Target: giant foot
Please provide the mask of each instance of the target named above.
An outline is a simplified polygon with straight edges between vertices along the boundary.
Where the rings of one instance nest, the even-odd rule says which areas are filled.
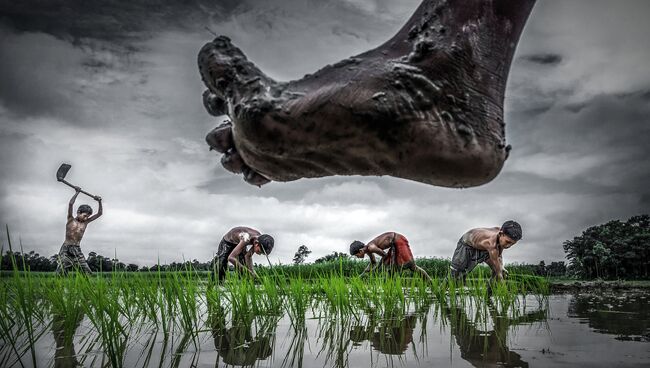
[[[206,109],[214,116],[227,115],[233,120],[216,128],[207,135],[206,140],[210,147],[222,154],[221,164],[232,173],[242,174],[248,183],[261,185],[271,180],[284,181],[333,175],[388,175],[441,186],[454,187],[476,186],[490,181],[499,173],[510,149],[505,142],[503,103],[508,72],[517,42],[535,0],[425,0],[403,28],[391,39],[377,48],[328,66],[302,79],[284,83],[274,81],[257,68],[227,37],[221,36],[202,47],[198,57],[200,73],[207,88],[203,96]]]

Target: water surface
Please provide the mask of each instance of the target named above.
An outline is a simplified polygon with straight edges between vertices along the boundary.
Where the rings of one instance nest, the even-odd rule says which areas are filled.
[[[304,325],[293,326],[288,315],[249,316],[233,321],[231,315],[222,311],[206,311],[207,318],[197,335],[190,336],[172,328],[167,334],[151,327],[126,331],[124,366],[203,367],[239,366],[260,367],[479,367],[501,366],[506,367],[650,367],[650,315],[647,292],[608,292],[604,293],[555,294],[542,301],[534,297],[523,298],[514,312],[512,308],[505,311],[489,302],[486,308],[477,308],[472,304],[452,307],[436,302],[421,302],[413,306],[406,315],[396,318],[371,318],[361,311],[355,316],[330,313],[317,304],[306,312]],[[66,367],[108,365],[106,354],[86,316],[79,316],[72,338],[66,338],[66,327],[55,320],[51,331],[38,340],[37,359],[44,366]],[[25,365],[30,365],[26,358],[22,360]]]

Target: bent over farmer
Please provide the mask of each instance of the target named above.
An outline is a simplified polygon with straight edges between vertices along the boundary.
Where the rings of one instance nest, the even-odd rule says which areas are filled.
[[[89,205],[85,204],[80,205],[77,210],[77,216],[73,217],[73,209],[74,203],[81,190],[79,187],[74,187],[76,192],[71,199],[68,206],[65,240],[58,254],[58,263],[56,272],[59,274],[66,274],[72,270],[79,270],[87,274],[91,274],[92,272],[81,250],[80,243],[84,234],[88,224],[101,216],[103,212],[102,198],[98,196],[93,198],[98,202],[98,210],[97,214],[93,215],[93,210]]]
[[[248,227],[241,226],[230,229],[222,238],[213,266],[217,275],[217,281],[222,282],[225,277],[228,267],[228,263],[234,264],[236,270],[254,277],[258,277],[253,268],[252,258],[253,254],[270,254],[274,246],[274,241],[273,237],[267,234],[262,234],[258,231]]]
[[[510,220],[503,223],[502,227],[482,228],[475,228],[466,232],[459,240],[451,261],[451,273],[452,277],[464,280],[467,274],[473,270],[477,265],[483,262],[487,263],[492,270],[492,276],[498,280],[503,279],[504,273],[507,277],[508,272],[503,266],[502,251],[509,248],[522,238],[522,230],[520,224],[514,221]]]
[[[360,241],[355,241],[350,244],[350,254],[359,258],[364,258],[367,253],[371,261],[361,275],[371,271],[378,266],[383,266],[393,270],[409,269],[418,274],[428,281],[431,281],[429,275],[421,268],[417,266],[411,251],[408,240],[404,235],[394,232],[387,232],[378,236],[366,244]],[[379,264],[375,259],[375,255],[382,257]]]

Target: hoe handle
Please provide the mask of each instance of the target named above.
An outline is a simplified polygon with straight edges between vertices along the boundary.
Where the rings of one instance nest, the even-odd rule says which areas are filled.
[[[97,199],[97,196],[91,194],[85,191],[80,189],[80,192],[89,196],[94,199]],[[59,181],[73,188],[75,188],[77,187],[68,182],[64,179],[59,180]]]

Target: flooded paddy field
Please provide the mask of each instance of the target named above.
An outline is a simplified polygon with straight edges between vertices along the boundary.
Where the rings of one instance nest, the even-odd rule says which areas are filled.
[[[493,288],[482,278],[471,280],[464,286],[438,279],[428,285],[419,279],[396,277],[347,278],[331,275],[312,280],[265,277],[256,284],[247,279],[230,279],[222,286],[214,287],[199,277],[178,274],[165,277],[49,277],[17,276],[0,279],[0,367],[214,367],[237,366],[264,367],[482,367],[486,366],[645,367],[650,364],[650,315],[647,291],[617,291],[550,294],[544,279],[520,277]]]

